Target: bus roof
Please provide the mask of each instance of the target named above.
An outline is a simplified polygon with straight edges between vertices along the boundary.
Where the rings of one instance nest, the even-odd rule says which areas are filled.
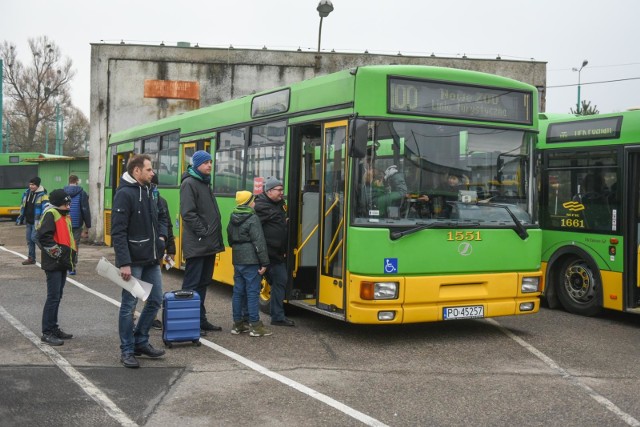
[[[205,107],[112,133],[109,140],[110,144],[135,140],[139,137],[179,130],[183,141],[200,138],[213,134],[214,130],[258,120],[252,116],[252,104],[256,98],[287,91],[288,95],[288,109],[274,114],[266,114],[262,117],[264,121],[273,121],[294,117],[296,112],[303,112],[307,115],[320,114],[329,107],[334,115],[347,115],[353,113],[356,90],[361,87],[360,97],[366,94],[367,85],[373,82],[386,91],[386,76],[391,75],[417,78],[464,85],[503,88],[535,93],[536,89],[531,85],[505,77],[474,71],[450,68],[415,65],[372,65],[354,68],[297,82],[290,85],[263,91],[218,104]],[[377,105],[364,114],[386,114],[386,101],[382,102],[382,97],[378,97],[378,102],[366,105]],[[360,108],[357,113],[362,114],[364,110]],[[533,101],[537,104],[537,96]]]
[[[538,148],[559,147],[598,146],[608,144],[640,143],[640,110],[632,110],[622,112],[588,115],[555,114],[541,113],[539,122],[540,134]],[[561,138],[559,132],[569,135]],[[566,143],[562,139],[566,137]]]

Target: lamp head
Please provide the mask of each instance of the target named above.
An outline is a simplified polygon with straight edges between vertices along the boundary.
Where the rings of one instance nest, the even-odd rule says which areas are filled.
[[[329,0],[322,0],[318,3],[317,10],[321,18],[327,17],[334,9],[334,8],[331,1]]]
[[[584,67],[588,65],[588,60],[585,59],[582,64],[582,67]]]

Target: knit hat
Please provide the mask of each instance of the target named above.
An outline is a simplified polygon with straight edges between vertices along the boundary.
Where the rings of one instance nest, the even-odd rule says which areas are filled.
[[[244,190],[246,191],[237,191],[236,194],[236,198],[235,198],[237,206],[244,205],[250,205],[251,203],[255,198],[255,197],[251,192]]]
[[[211,161],[212,159],[211,155],[206,151],[202,150],[199,150],[194,153],[192,157],[192,165],[193,169],[198,169],[198,167],[207,161]]]
[[[33,178],[29,181],[30,185],[32,183],[36,185],[36,186],[40,186],[41,182],[41,178],[37,176]]]
[[[278,186],[283,186],[283,182],[274,177],[267,177],[267,178],[264,185],[264,192],[266,192]]]
[[[56,207],[64,207],[66,205],[71,203],[71,199],[69,195],[62,189],[57,189],[52,191],[49,196],[49,200],[50,204]]]

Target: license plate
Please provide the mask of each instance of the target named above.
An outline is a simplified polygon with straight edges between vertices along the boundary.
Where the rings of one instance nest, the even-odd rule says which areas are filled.
[[[484,318],[484,308],[482,305],[472,306],[448,307],[443,307],[443,316],[444,320],[465,319],[480,318]]]

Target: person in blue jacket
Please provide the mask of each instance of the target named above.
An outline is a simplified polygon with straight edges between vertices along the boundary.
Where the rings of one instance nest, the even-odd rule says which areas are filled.
[[[78,176],[71,174],[68,179],[69,185],[64,187],[64,191],[70,196],[71,200],[70,211],[73,233],[76,244],[76,249],[79,255],[79,247],[81,238],[86,238],[88,235],[88,231],[91,227],[91,214],[89,204],[89,196],[79,184],[79,180]],[[69,271],[69,275],[76,275],[76,270]]]
[[[48,197],[46,189],[42,186],[40,177],[36,176],[29,181],[28,187],[23,194],[21,204],[20,213],[16,221],[16,225],[26,225],[26,238],[28,250],[28,258],[21,265],[32,265],[36,263],[36,248],[37,234],[36,229],[39,224],[40,218],[45,208],[48,204]]]
[[[121,278],[127,281],[133,277],[152,284],[152,289],[134,329],[134,314],[138,299],[123,288],[119,317],[119,328],[121,356],[121,363],[128,368],[136,368],[140,366],[135,356],[145,355],[154,358],[164,355],[164,350],[153,348],[149,341],[149,331],[162,302],[162,280],[160,263],[164,255],[167,236],[168,219],[164,210],[158,208],[151,186],[151,181],[154,174],[150,156],[143,154],[132,156],[127,165],[127,171],[123,174],[113,200],[111,220],[111,233],[115,256],[116,265],[120,270]]]

